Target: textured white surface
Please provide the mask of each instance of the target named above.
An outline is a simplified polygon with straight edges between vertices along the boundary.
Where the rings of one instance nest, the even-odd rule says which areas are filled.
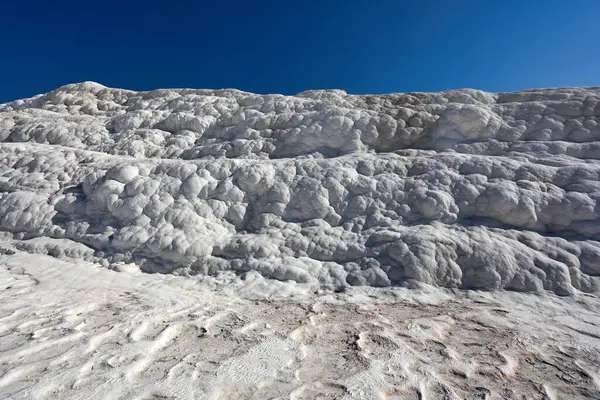
[[[191,400],[242,399],[340,400],[407,399],[487,399],[491,400],[522,399],[595,399],[600,397],[600,303],[595,296],[585,294],[563,297],[497,291],[444,293],[432,290],[350,288],[346,293],[307,297],[293,300],[251,300],[204,288],[186,277],[113,271],[96,265],[13,251],[8,243],[3,242],[0,269],[0,399],[63,399],[110,400],[187,399]]]
[[[561,295],[595,291],[600,267],[600,230],[598,201],[600,197],[600,88],[566,88],[495,94],[472,90],[354,97],[341,91],[310,91],[295,96],[259,95],[232,90],[160,90],[138,93],[88,82],[65,86],[47,94],[0,105],[0,230],[16,234],[15,239],[56,238],[54,245],[28,240],[19,245],[32,251],[65,253],[67,247],[71,256],[102,263],[134,262],[146,271],[215,275],[258,273],[265,278],[298,283],[309,290],[326,289],[343,290],[350,285],[392,286],[414,281],[451,288],[506,289],[521,291],[551,290]]]
[[[340,91],[305,92],[294,97],[256,95],[237,91],[161,90],[143,93],[107,88],[90,82],[66,86],[42,96],[0,105],[0,398],[19,399],[460,399],[600,399],[600,304],[595,293],[600,273],[600,101],[600,88],[573,88],[494,94],[471,90],[355,97]],[[533,291],[538,293],[459,291],[455,288]]]

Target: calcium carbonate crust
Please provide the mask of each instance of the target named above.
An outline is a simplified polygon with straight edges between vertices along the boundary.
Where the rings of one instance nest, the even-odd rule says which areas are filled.
[[[600,88],[565,88],[493,94],[475,90],[357,96],[337,90],[304,92],[295,96],[259,95],[233,90],[162,90],[134,92],[87,82],[65,86],[44,95],[0,105],[0,230],[11,233],[20,249],[101,262],[136,262],[144,271],[212,275],[233,271],[242,277],[255,275],[330,290],[343,290],[350,285],[391,286],[418,282],[450,288],[532,291],[550,290],[562,295],[597,291],[600,268]]]

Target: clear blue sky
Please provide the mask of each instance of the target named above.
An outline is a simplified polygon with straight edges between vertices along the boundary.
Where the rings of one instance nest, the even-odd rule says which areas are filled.
[[[167,87],[234,88],[261,93],[293,94],[306,89],[341,88],[351,93],[377,93],[407,91],[432,91],[468,87],[494,91],[509,91],[527,88],[578,85],[600,85],[600,0],[305,0],[221,0],[207,1],[175,0],[115,0],[93,1],[6,0],[0,8],[0,31],[2,42],[0,65],[0,103],[48,91],[67,83],[91,80],[110,86],[141,90]]]

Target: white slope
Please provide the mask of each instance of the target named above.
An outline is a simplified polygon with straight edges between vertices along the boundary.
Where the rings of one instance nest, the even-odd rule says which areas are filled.
[[[494,94],[471,90],[353,97],[342,91],[308,91],[295,96],[259,95],[232,90],[160,90],[138,93],[87,82],[63,87],[44,95],[0,105],[0,399],[460,399],[567,399],[600,398],[600,326],[598,290],[600,262],[600,88],[565,88]]]
[[[134,262],[145,271],[208,275],[257,273],[268,279],[295,282],[312,289],[344,290],[352,285],[395,286],[414,281],[450,288],[532,291],[550,290],[561,295],[596,291],[600,264],[599,222],[600,178],[600,88],[567,88],[493,94],[472,90],[353,97],[342,91],[310,91],[295,96],[259,95],[232,90],[160,90],[136,93],[88,82],[65,86],[47,94],[0,105],[0,230],[16,234],[15,239],[56,238],[52,251],[63,254],[63,245],[76,258],[97,262]],[[48,252],[48,244],[30,240],[20,245],[29,251]]]
[[[592,295],[562,297],[504,292],[474,292],[438,293],[428,290],[393,289],[385,296],[368,297],[365,292],[324,295],[292,300],[248,300],[193,283],[189,278],[129,271],[117,272],[90,263],[74,262],[16,251],[4,243],[0,263],[0,399],[201,399],[573,399],[600,398],[600,302]]]

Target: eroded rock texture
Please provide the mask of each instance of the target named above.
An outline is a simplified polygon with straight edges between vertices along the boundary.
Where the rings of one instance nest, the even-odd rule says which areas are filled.
[[[493,94],[474,90],[365,96],[349,95],[342,91],[309,91],[293,96],[259,95],[232,90],[159,90],[137,93],[88,82],[65,86],[47,94],[0,105],[0,230],[13,233],[23,249],[105,262],[134,261],[147,271],[193,274],[217,274],[232,271],[338,290],[350,285],[391,286],[413,281],[453,288],[504,289],[523,291],[551,290],[559,294],[595,291],[600,273],[600,88],[568,88]]]

